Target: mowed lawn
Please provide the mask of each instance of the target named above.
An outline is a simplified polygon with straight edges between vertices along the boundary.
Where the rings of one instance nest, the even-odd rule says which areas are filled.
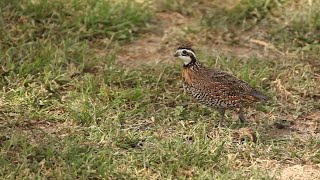
[[[227,179],[320,179],[320,2],[316,0],[228,0],[224,1],[156,0],[1,0],[0,4],[0,179]],[[241,125],[235,112],[228,111],[225,126],[218,127],[219,115],[214,109],[200,105],[184,92],[181,79],[182,64],[172,56],[179,44],[186,42],[193,44],[199,58],[205,65],[227,71],[246,81],[270,97],[270,101],[265,104],[258,104],[246,110],[247,122]]]

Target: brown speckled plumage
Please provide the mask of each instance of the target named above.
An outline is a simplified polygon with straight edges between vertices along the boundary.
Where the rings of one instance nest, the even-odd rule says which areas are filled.
[[[205,67],[197,60],[193,51],[190,46],[183,45],[179,47],[177,52],[175,56],[189,56],[192,60],[187,64],[185,64],[182,73],[184,84],[187,92],[191,95],[198,101],[204,104],[218,109],[221,115],[221,121],[225,120],[224,119],[224,114],[226,109],[240,108],[239,118],[242,122],[245,120],[243,114],[243,108],[255,102],[262,101],[266,101],[268,98],[260,92],[252,88],[249,84],[226,72],[221,71],[216,69],[209,69]],[[182,51],[183,50],[189,50],[191,51]]]

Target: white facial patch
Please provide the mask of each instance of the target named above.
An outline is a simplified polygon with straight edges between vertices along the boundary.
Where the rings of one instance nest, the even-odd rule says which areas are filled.
[[[190,50],[186,49],[180,49],[175,52],[180,55],[178,57],[182,60],[185,65],[187,65],[192,61],[191,57],[187,55],[183,55],[183,51],[185,51],[189,54],[192,54],[196,59],[196,56],[194,52]]]
[[[180,55],[179,57],[183,62],[185,65],[189,64],[190,63],[192,59],[188,56],[184,56]]]

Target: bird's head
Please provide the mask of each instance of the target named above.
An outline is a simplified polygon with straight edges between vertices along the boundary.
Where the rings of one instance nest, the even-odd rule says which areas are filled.
[[[185,66],[190,64],[191,63],[196,61],[197,59],[196,60],[196,55],[194,51],[191,47],[190,45],[186,44],[187,45],[183,45],[179,46],[174,55],[174,57],[176,57],[180,58],[183,62]]]

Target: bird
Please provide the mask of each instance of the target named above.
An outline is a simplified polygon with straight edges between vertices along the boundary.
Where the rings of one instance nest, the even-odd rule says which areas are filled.
[[[269,98],[261,92],[257,90],[252,87],[246,82],[227,72],[223,71],[219,69],[212,69],[208,68],[198,61],[197,57],[195,52],[189,44],[180,45],[174,54],[174,57],[181,59],[183,63],[183,67],[182,74],[183,83],[187,93],[195,98],[199,102],[213,108],[217,110],[221,116],[220,119],[219,124],[223,124],[225,117],[225,111],[230,110],[239,109],[238,117],[241,123],[244,123],[246,120],[244,116],[244,108],[246,108],[250,105],[257,102],[266,102]]]

